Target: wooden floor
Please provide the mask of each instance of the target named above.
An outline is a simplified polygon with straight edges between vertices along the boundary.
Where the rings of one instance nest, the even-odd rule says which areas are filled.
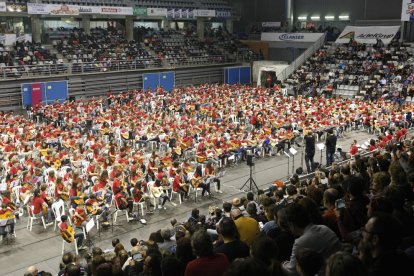
[[[102,231],[98,234],[95,228],[91,232],[91,238],[93,245],[106,249],[111,247],[111,241],[114,237],[119,238],[126,248],[129,249],[129,242],[132,237],[147,240],[151,232],[168,226],[171,219],[176,217],[178,221],[185,221],[189,216],[192,209],[196,207],[200,209],[200,214],[207,214],[207,210],[210,205],[221,207],[224,201],[229,201],[236,196],[241,197],[246,193],[240,189],[249,177],[249,167],[245,164],[240,164],[239,166],[227,169],[227,173],[221,180],[223,194],[213,193],[211,198],[199,198],[198,202],[194,202],[193,198],[175,207],[167,204],[167,210],[156,210],[154,214],[145,216],[148,225],[143,225],[138,222],[127,223],[124,215],[118,217],[117,225]],[[34,225],[31,233],[26,228],[27,218],[22,218],[16,225],[16,232],[17,238],[9,242],[5,241],[0,242],[0,275],[23,275],[28,266],[35,265],[41,270],[48,271],[55,275],[58,271],[58,266],[61,259],[62,240],[57,231],[53,232],[53,226],[49,226],[45,231],[41,225]],[[254,180],[261,189],[266,189],[276,178],[286,180],[288,175],[296,168],[302,165],[301,159],[303,147],[299,147],[296,157],[295,164],[290,160],[288,168],[288,158],[284,156],[269,157],[256,160],[252,171]],[[347,150],[354,139],[362,143],[372,136],[362,131],[348,133],[345,137],[338,140],[337,146]],[[315,161],[320,162],[320,152],[316,151]],[[67,245],[66,250],[74,250]],[[322,164],[326,164],[324,155]]]

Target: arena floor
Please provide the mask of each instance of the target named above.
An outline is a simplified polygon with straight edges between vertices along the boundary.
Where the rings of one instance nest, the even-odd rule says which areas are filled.
[[[111,228],[100,231],[100,237],[94,227],[91,232],[92,245],[107,249],[111,248],[111,240],[116,236],[129,250],[129,240],[134,237],[140,240],[147,240],[150,233],[167,226],[173,217],[180,221],[185,221],[194,207],[200,208],[200,213],[206,214],[209,205],[221,206],[224,201],[229,201],[233,198],[245,194],[240,189],[249,177],[249,168],[245,163],[236,167],[228,168],[225,176],[221,179],[223,194],[213,193],[211,198],[200,198],[195,203],[193,198],[176,207],[166,204],[168,210],[157,210],[154,214],[146,216],[147,226],[136,221],[127,223],[124,215],[118,217],[117,225],[113,227],[113,233]],[[62,239],[57,231],[53,232],[53,226],[49,226],[45,231],[41,225],[34,225],[31,233],[26,228],[27,221],[25,217],[16,223],[16,232],[17,238],[13,240],[0,242],[0,275],[23,275],[28,266],[35,265],[40,271],[45,270],[55,275],[58,271],[59,263],[61,259]],[[263,159],[256,160],[253,169],[253,177],[259,188],[265,189],[276,179],[286,180],[288,175],[288,158],[284,156],[276,156]],[[337,147],[347,150],[354,139],[362,143],[373,136],[361,131],[347,133],[345,137],[338,139]],[[301,166],[301,155],[304,147],[300,147],[295,158],[295,168]],[[320,151],[316,150],[315,162],[320,162]],[[289,174],[292,174],[292,159],[289,164]],[[66,251],[73,250],[72,246],[66,245]],[[324,155],[322,164],[326,164]]]

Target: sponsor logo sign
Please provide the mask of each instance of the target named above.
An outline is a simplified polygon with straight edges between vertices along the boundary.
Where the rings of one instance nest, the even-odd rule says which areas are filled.
[[[323,34],[321,33],[280,33],[270,32],[266,32],[261,34],[261,40],[264,41],[279,41],[300,42],[314,42],[318,40]]]
[[[203,10],[199,9],[197,10],[193,10],[194,16],[195,17],[215,17],[216,13],[216,11],[214,10]]]
[[[414,0],[403,0],[402,2],[402,6],[401,21],[414,21]]]
[[[369,26],[365,27],[347,26],[339,36],[335,43],[348,43],[352,39],[359,43],[371,44],[375,44],[377,41],[377,39],[381,39],[384,44],[389,44],[399,30],[400,26]]]
[[[0,2],[0,12],[6,12],[6,2]]]

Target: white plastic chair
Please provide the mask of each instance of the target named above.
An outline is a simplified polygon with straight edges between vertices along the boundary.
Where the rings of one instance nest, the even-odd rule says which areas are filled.
[[[143,216],[145,215],[144,210],[145,207],[146,209],[146,205],[145,202],[144,197],[141,197],[141,200],[139,202],[135,202],[134,200],[133,204],[135,208],[136,205],[138,213],[139,211],[140,207],[141,209],[141,215]],[[131,194],[132,194],[133,188],[130,189]]]
[[[158,201],[159,198],[155,197],[152,192],[153,185],[155,184],[155,181],[151,181],[147,183],[148,196],[149,196],[152,201],[153,199],[154,210],[156,209],[158,204],[157,205]]]
[[[62,238],[62,253],[61,253],[63,256],[65,249],[65,244],[72,245],[74,245],[75,251],[75,252],[78,256],[78,250],[77,241],[75,238],[73,242],[69,243]]]
[[[60,199],[52,204],[51,207],[53,213],[55,218],[54,225],[54,231],[56,230],[56,226],[61,222],[61,216],[66,214],[65,213],[64,201]],[[70,217],[68,217],[68,218],[70,222]]]
[[[114,197],[114,205],[116,209],[115,213],[113,214],[114,218],[114,223],[116,223],[118,215],[118,211],[119,212],[125,211],[125,213],[127,221],[128,223],[131,219],[129,217],[128,213],[128,209],[123,210],[119,209],[116,199]]]
[[[29,231],[32,231],[33,221],[41,220],[43,225],[44,229],[46,229],[46,224],[43,216],[39,217],[36,217],[33,212],[34,208],[34,206],[27,206],[28,218],[27,229],[28,227]]]

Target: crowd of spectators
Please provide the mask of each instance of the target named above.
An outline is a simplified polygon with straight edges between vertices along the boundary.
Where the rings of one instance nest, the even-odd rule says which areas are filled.
[[[170,224],[151,234],[146,242],[132,238],[129,245],[122,244],[115,238],[112,243],[113,249],[103,251],[95,247],[85,260],[69,252],[63,256],[59,275],[254,275],[340,275],[411,275],[410,265],[414,258],[414,219],[413,215],[414,193],[414,138],[409,138],[400,146],[395,139],[391,140],[386,148],[367,157],[356,155],[355,159],[340,166],[334,163],[331,168],[318,171],[314,177],[301,183],[293,179],[288,185],[278,181],[266,192],[260,189],[256,196],[251,191],[241,198],[235,198],[219,207],[211,206],[207,214],[201,214],[198,209],[193,209],[187,220],[180,223],[173,219]],[[37,270],[30,266],[29,271]]]
[[[86,102],[80,101],[34,107],[32,120],[10,114],[3,114],[2,149],[5,169],[1,172],[5,179],[1,189],[18,191],[20,199],[39,185],[55,189],[47,189],[46,193],[58,198],[62,180],[49,174],[44,178],[38,176],[52,169],[61,174],[60,163],[75,170],[65,174],[67,190],[72,179],[76,179],[77,189],[88,187],[91,174],[100,178],[93,181],[93,188],[106,187],[105,183],[115,183],[119,176],[132,182],[133,171],[140,170],[138,179],[145,193],[144,182],[159,176],[150,173],[156,166],[153,160],[158,159],[162,175],[172,168],[162,164],[165,160],[177,162],[181,166],[188,165],[189,157],[177,150],[177,144],[183,152],[192,148],[195,152],[187,169],[195,170],[205,160],[227,164],[233,154],[243,158],[248,149],[257,154],[260,149],[284,149],[294,133],[336,127],[352,128],[358,125],[367,129],[374,128],[382,135],[387,135],[386,142],[382,137],[368,161],[355,155],[355,162],[339,166],[333,163],[330,171],[319,170],[311,182],[302,183],[293,178],[291,184],[274,186],[267,195],[261,191],[255,199],[251,194],[245,199],[236,199],[222,211],[214,209],[216,219],[200,216],[196,211],[192,214],[189,225],[184,224],[173,231],[178,242],[181,229],[187,237],[187,252],[192,252],[188,244],[193,246],[198,261],[190,262],[195,256],[190,254],[181,266],[190,275],[204,271],[213,271],[213,275],[224,272],[231,260],[239,257],[230,254],[245,252],[248,245],[253,258],[245,260],[237,260],[229,266],[229,275],[236,275],[240,267],[253,270],[259,267],[293,273],[307,267],[307,258],[321,258],[310,254],[301,256],[301,248],[314,249],[325,261],[334,253],[343,249],[341,242],[346,242],[357,248],[361,227],[365,226],[364,240],[368,243],[368,234],[378,235],[377,239],[383,239],[382,229],[376,230],[375,222],[367,219],[376,212],[365,206],[369,204],[394,214],[404,225],[404,250],[412,246],[409,237],[412,233],[412,216],[405,207],[410,205],[412,189],[410,184],[412,165],[411,142],[396,144],[393,140],[402,141],[397,129],[412,126],[412,120],[408,115],[412,109],[412,103],[401,105],[382,99],[369,102],[358,100],[293,97],[284,96],[272,90],[245,86],[203,85],[198,87],[177,88],[168,94],[159,89],[156,95],[148,91],[132,91]],[[370,244],[361,243],[367,247],[360,254],[366,270],[381,265],[380,255],[384,248],[371,248]],[[241,240],[246,246],[239,242],[220,248],[227,256],[215,255],[212,241],[218,237],[226,241]],[[159,273],[162,259],[158,252],[152,253],[147,250],[148,255],[139,266],[158,259],[153,269]],[[234,222],[238,234],[222,232],[220,224]],[[264,231],[276,241],[256,242],[256,237]],[[149,157],[141,149],[142,144],[154,143]],[[123,266],[106,263],[101,269],[108,272]],[[385,241],[376,245],[394,249],[396,245]],[[231,220],[220,220],[220,213],[230,213]],[[147,245],[162,243],[154,236]],[[201,267],[210,260],[220,266],[210,264],[206,270]],[[391,252],[390,259],[405,260]],[[326,227],[321,226],[324,213],[327,217]],[[199,227],[209,229],[193,235]],[[30,186],[16,187],[16,181]],[[383,197],[374,197],[379,191],[384,191]],[[339,260],[352,256],[338,256]],[[293,118],[292,113],[303,114]],[[397,229],[384,229],[393,233]],[[345,209],[340,203],[343,198]]]
[[[83,64],[83,71],[95,70],[96,65],[103,70],[107,67],[115,66],[116,67],[120,65],[128,67],[129,64],[132,68],[144,68],[150,66],[161,66],[160,61],[156,58],[150,55],[139,42],[131,41],[127,41],[124,34],[119,30],[112,28],[105,29],[101,28],[91,29],[91,34],[87,35],[83,30],[74,28],[68,35],[59,41],[54,40],[54,44],[57,50],[70,62],[76,64]]]
[[[356,87],[357,94],[367,100],[383,97],[388,99],[392,99],[399,102],[407,96],[412,96],[414,92],[412,88],[413,74],[412,66],[410,63],[410,57],[409,46],[394,41],[386,46],[379,40],[376,44],[372,45],[360,44],[352,40],[349,44],[341,44],[327,45],[320,49],[302,66],[291,75],[287,81],[298,86],[298,93],[306,95],[313,96],[324,94],[329,97],[342,86],[352,87]]]
[[[190,28],[186,30],[180,30],[170,29],[166,30],[152,31],[144,38],[145,44],[155,51],[158,57],[167,61],[170,65],[174,66],[184,64],[195,64],[218,63],[229,61],[235,61],[238,57],[251,60],[255,59],[259,59],[248,47],[240,42],[235,36],[220,28],[211,30],[206,33],[204,39],[200,40],[195,32]]]

